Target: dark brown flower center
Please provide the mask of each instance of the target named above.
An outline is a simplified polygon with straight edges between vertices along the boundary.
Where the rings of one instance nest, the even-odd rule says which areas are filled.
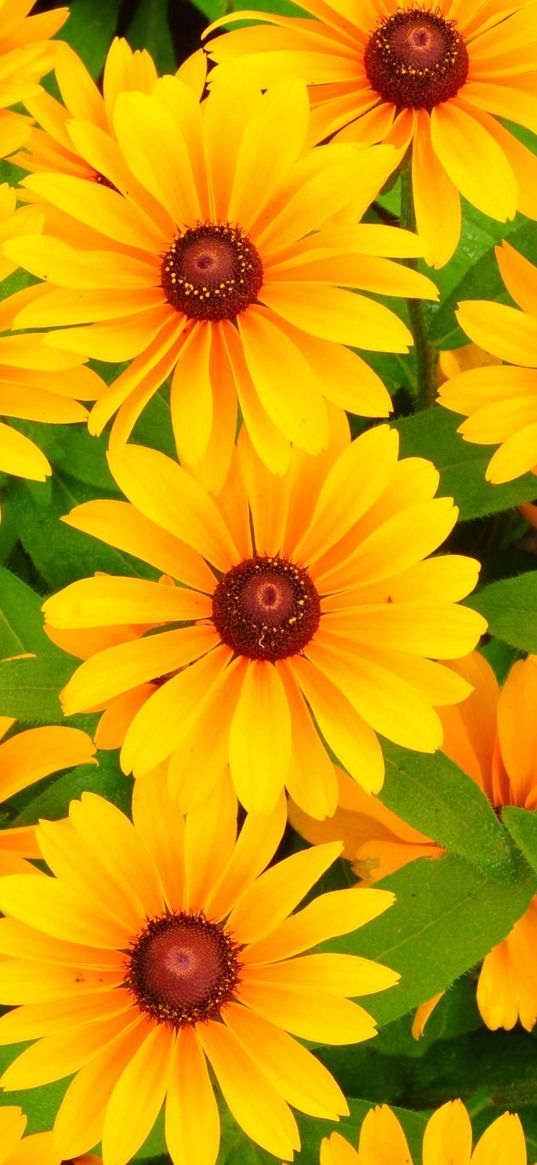
[[[318,593],[307,571],[284,558],[261,556],[245,560],[233,568],[220,580],[213,596],[213,620],[222,640],[239,655],[244,655],[251,659],[273,662],[300,652],[313,636],[319,624],[320,616],[320,602]]]
[[[189,229],[177,236],[163,260],[161,270],[162,287],[169,303],[190,318],[207,321],[226,319],[233,320],[256,300],[263,282],[263,270],[260,257],[255,247],[237,225],[208,223]]]
[[[468,53],[463,39],[456,29],[455,21],[445,19],[434,11],[414,8],[400,11],[382,20],[370,38],[365,51],[364,60],[365,71],[372,87],[386,101],[392,102],[398,107],[422,108],[428,110],[454,96],[466,81],[469,67]]]
[[[149,920],[143,931],[134,939],[128,952],[125,984],[134,996],[138,1007],[158,1021],[169,1023],[176,1027],[218,1017],[222,1006],[231,999],[239,978],[240,964],[237,955],[237,948],[223,927],[206,919],[204,915],[173,912]]]

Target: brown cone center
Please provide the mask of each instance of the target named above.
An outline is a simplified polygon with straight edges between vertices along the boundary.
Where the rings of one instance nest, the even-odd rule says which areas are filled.
[[[384,19],[370,38],[364,54],[364,66],[371,85],[386,101],[392,102],[399,108],[423,108],[429,111],[436,105],[455,95],[468,78],[469,61],[466,46],[453,21],[445,19],[435,11],[416,8],[399,11]]]
[[[187,230],[177,236],[163,259],[161,270],[161,284],[168,301],[176,310],[181,311],[189,318],[210,321],[225,319],[233,320],[256,300],[263,282],[263,270],[260,257],[255,247],[240,228],[231,224],[216,224],[208,223]]]
[[[134,995],[141,1010],[149,1013],[159,1021],[171,1023],[176,1026],[201,1021],[218,1016],[222,1005],[229,1000],[238,981],[239,967],[235,947],[228,934],[218,924],[208,921],[203,914],[165,914],[149,921],[145,929],[134,941],[129,952],[126,984]]]
[[[277,557],[259,556],[244,561],[231,569],[220,581],[213,595],[213,620],[222,640],[238,654],[252,659],[274,662],[300,652],[311,639],[318,627],[320,618],[320,598],[308,571],[283,558]]]

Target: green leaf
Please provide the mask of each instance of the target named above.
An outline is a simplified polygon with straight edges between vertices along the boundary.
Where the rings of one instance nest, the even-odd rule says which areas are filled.
[[[150,52],[160,73],[174,73],[177,67],[176,55],[168,22],[168,0],[141,0],[128,27],[127,37],[132,49],[145,49]]]
[[[477,963],[499,943],[526,910],[537,888],[537,878],[521,856],[517,856],[518,878],[516,883],[503,884],[495,878],[488,878],[463,859],[451,854],[437,860],[419,859],[375,885],[394,891],[396,903],[381,916],[345,939],[334,940],[322,945],[324,949],[343,950],[379,961],[400,972],[401,980],[398,985],[366,1000],[366,1006],[380,1025],[390,1022],[450,986],[453,981]]]
[[[481,612],[488,621],[490,634],[498,637],[515,647],[528,652],[537,652],[537,572],[529,571],[515,578],[504,579],[484,587],[465,600],[465,604]]]
[[[6,500],[11,506],[17,523],[20,541],[49,587],[58,589],[79,578],[89,576],[98,570],[117,575],[132,575],[153,578],[158,574],[152,567],[93,538],[72,528],[59,520],[78,504],[95,497],[95,488],[57,471],[52,480],[42,484],[12,480]]]
[[[245,9],[289,16],[305,16],[304,10],[290,0],[256,0],[247,3],[242,0],[193,0],[194,5],[205,15],[210,22],[228,13],[233,13]]]
[[[0,659],[26,652],[39,652],[52,647],[43,630],[43,617],[41,611],[42,598],[10,571],[0,565]]]
[[[494,450],[492,446],[479,446],[464,441],[456,431],[461,419],[440,406],[432,409],[391,423],[399,430],[401,438],[401,457],[418,456],[429,458],[440,471],[439,493],[446,496],[453,496],[460,509],[460,520],[466,520],[495,513],[534,499],[536,492],[536,480],[534,475],[528,473],[516,481],[500,485],[492,485],[485,481],[485,468]]]
[[[70,677],[74,669],[74,661],[54,653],[46,657],[12,660],[7,660],[0,663],[0,715],[17,718],[27,723],[36,723],[61,724],[64,719],[59,700],[59,693]]]
[[[74,426],[62,426],[61,441],[56,443],[49,456],[54,466],[76,480],[95,487],[100,491],[105,491],[107,495],[119,493],[108,467],[106,456],[109,439],[108,432],[99,437],[91,436],[87,429]],[[40,446],[44,448],[42,441]]]
[[[67,815],[70,801],[79,798],[84,791],[91,791],[97,793],[119,807],[125,814],[130,815],[132,792],[132,779],[124,775],[120,770],[117,751],[102,751],[97,754],[98,767],[90,764],[80,765],[58,777],[49,779],[45,788],[29,801],[10,825],[21,826],[35,823],[40,818],[57,820]]]
[[[516,806],[505,806],[502,811],[502,818],[513,839],[534,871],[537,873],[537,816],[534,811],[529,811]]]
[[[386,780],[378,799],[406,821],[448,850],[464,858],[486,874],[509,882],[516,874],[516,864],[505,832],[498,820],[487,798],[474,781],[441,751],[431,755],[412,752],[383,741],[383,749],[386,759]]]
[[[69,9],[69,19],[60,34],[80,56],[93,78],[97,79],[101,73],[110,43],[116,31],[122,0],[106,0],[106,3],[95,3],[95,0],[72,0]]]

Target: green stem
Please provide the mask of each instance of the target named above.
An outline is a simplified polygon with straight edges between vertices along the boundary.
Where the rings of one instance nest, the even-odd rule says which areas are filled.
[[[418,299],[407,299],[410,321],[410,325],[413,336],[417,375],[416,408],[420,410],[430,408],[434,403],[436,392],[437,364],[438,354],[436,350],[427,340],[422,301]],[[416,231],[416,223],[412,191],[411,164],[407,163],[401,171],[401,208],[400,223],[401,227],[412,231]],[[417,270],[417,260],[412,258],[405,261],[407,265]]]

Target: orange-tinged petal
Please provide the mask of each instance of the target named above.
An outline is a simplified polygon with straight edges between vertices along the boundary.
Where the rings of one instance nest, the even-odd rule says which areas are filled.
[[[398,454],[399,440],[397,432],[383,425],[367,432],[348,445],[335,462],[323,481],[309,525],[295,547],[295,552],[301,560],[311,564],[341,539],[378,498],[390,480]]]
[[[518,190],[514,173],[505,155],[495,140],[455,97],[434,107],[431,116],[431,137],[432,147],[453,185],[475,206],[484,213],[503,222],[514,217],[516,211]]]
[[[279,984],[267,982],[253,983],[248,975],[248,980],[241,984],[239,994],[240,1001],[272,1023],[299,1037],[321,1043],[341,1045],[364,1041],[373,1037],[376,1033],[375,1022],[362,1007],[345,998],[336,997],[307,986]]]
[[[359,1158],[356,1151],[342,1135],[335,1132],[328,1138],[323,1138],[320,1148],[320,1165],[359,1165]],[[364,1165],[371,1165],[365,1161]]]
[[[42,199],[70,216],[74,216],[81,222],[117,242],[154,254],[160,254],[167,239],[153,222],[134,206],[114,191],[96,183],[90,183],[80,178],[64,174],[34,174],[24,180],[23,185]]]
[[[407,1141],[402,1128],[396,1116],[386,1104],[372,1109],[368,1112],[361,1126],[359,1144],[359,1157],[360,1165],[407,1165],[412,1161]]]
[[[219,875],[222,865],[226,865],[232,856],[235,844],[237,825],[237,804],[235,795],[230,781],[221,780],[207,801],[186,816],[184,834],[184,852],[185,880],[183,896],[183,908],[192,912],[206,909],[206,899]]]
[[[69,1075],[90,1062],[92,1057],[129,1026],[129,1016],[121,1015],[45,1037],[30,1046],[12,1062],[2,1076],[2,1087],[15,1090],[38,1087]]]
[[[0,1017],[0,1039],[4,1045],[9,1043],[30,1040],[80,1025],[103,1019],[132,1010],[133,1002],[128,992],[120,987],[115,987],[111,990],[83,994],[79,993],[55,1000],[52,1007],[50,1002],[29,1004],[15,1008]],[[43,969],[46,976],[51,968],[49,963]],[[36,963],[36,976],[41,969]]]
[[[0,744],[0,799],[5,800],[42,777],[73,765],[93,763],[95,748],[89,736],[78,729],[51,726],[45,728],[29,729]]]
[[[137,1152],[151,1130],[161,1108],[167,1089],[173,1033],[167,1025],[157,1025],[150,1030],[145,1040],[136,1051],[119,1077],[110,1096],[106,1111],[102,1137],[103,1157],[114,1161],[118,1165],[126,1165]]]
[[[222,669],[213,686],[210,699],[204,705],[181,744],[171,755],[168,764],[169,781],[176,794],[178,806],[182,812],[191,812],[210,796],[219,780],[230,780],[228,768],[230,726],[239,697],[247,660],[237,656],[226,668]]]
[[[183,900],[184,874],[182,857],[184,848],[184,817],[177,810],[169,790],[165,772],[157,770],[136,781],[133,789],[132,800],[132,818],[137,834],[142,840],[158,872],[163,899],[170,910],[180,910]]]
[[[227,571],[240,556],[214,502],[189,473],[160,452],[139,446],[130,445],[109,455],[110,468],[118,484],[128,498],[146,517],[185,542],[220,570]]]
[[[108,649],[85,661],[75,673],[62,693],[62,700],[65,714],[70,715],[77,711],[94,709],[104,706],[109,699],[148,680],[172,673],[198,659],[211,649],[216,639],[214,629],[201,625],[190,627],[185,627],[177,631],[162,631],[156,635],[130,641]]]
[[[165,1131],[166,1145],[174,1165],[180,1165],[192,1161],[199,1165],[215,1165],[220,1143],[220,1121],[218,1108],[209,1076],[205,1059],[193,1028],[184,1025],[177,1033],[171,1060],[165,1114]]]
[[[272,813],[268,815],[247,815],[229,859],[223,868],[219,878],[208,892],[205,901],[205,911],[213,917],[220,919],[227,915],[242,892],[250,885],[265,868],[274,855],[285,829],[287,816],[285,796],[281,794]]]
[[[297,853],[274,866],[259,877],[254,884],[248,887],[235,903],[228,920],[228,926],[239,943],[251,943],[269,934],[296,906],[314,884],[342,852],[342,845],[336,841]]]
[[[61,519],[68,525],[91,535],[154,566],[160,571],[180,580],[186,585],[211,594],[215,584],[214,576],[201,556],[138,511],[128,502],[106,499],[97,499],[77,506]]]
[[[537,657],[531,654],[527,659],[518,661],[513,664],[499,697],[497,712],[498,737],[501,752],[510,783],[512,803],[523,807],[534,791],[537,771],[537,731],[532,711],[537,697]]]
[[[361,889],[359,895],[354,888],[321,894],[301,910],[285,919],[267,936],[248,945],[242,956],[247,964],[269,962],[295,955],[325,940],[356,930],[382,913],[394,903],[394,896],[391,892],[382,890]]]
[[[61,1157],[70,1158],[90,1149],[101,1140],[105,1114],[112,1089],[122,1072],[145,1039],[148,1031],[146,1017],[138,1016],[131,1024],[78,1071],[66,1090],[55,1120],[54,1133]],[[80,1113],[84,1112],[84,1121],[80,1120]]]
[[[25,875],[9,875],[0,880],[1,910],[34,928],[37,922],[43,933],[72,942],[79,942],[89,946],[116,949],[124,944],[130,937],[128,930],[121,930],[120,925],[86,902],[82,910],[78,891],[60,882],[44,877],[30,879]]]
[[[265,208],[274,192],[280,188],[304,146],[308,126],[309,106],[306,85],[293,76],[273,85],[266,93],[250,98],[250,109],[237,150],[234,168],[234,178],[226,211],[229,221],[238,221],[246,232],[250,232],[258,220],[263,224],[266,218]]]
[[[185,622],[210,617],[212,610],[210,599],[206,596],[182,587],[174,587],[143,579],[101,574],[92,578],[78,580],[67,587],[57,596],[50,598],[47,603],[47,618],[54,626],[69,628],[74,626],[97,627],[127,623]]]
[[[292,734],[291,761],[286,783],[289,793],[293,800],[313,816],[323,818],[333,813],[336,809],[338,791],[334,768],[314,724],[308,707],[298,687],[290,677],[287,670],[281,668],[281,677],[285,688],[291,716]]]
[[[496,485],[511,480],[533,469],[537,464],[537,421],[526,426],[508,438],[493,455],[486,470],[486,479]]]
[[[230,660],[232,653],[230,649],[221,645],[209,651],[158,688],[135,716],[126,734],[120,758],[123,771],[128,772],[133,771],[135,776],[142,775],[168,757],[183,741],[196,719],[203,710],[205,702],[211,700],[213,686]],[[166,732],[162,731],[166,724]]]
[[[395,985],[400,977],[398,973],[382,965],[358,956],[337,953],[312,954],[271,965],[257,966],[250,964],[247,983],[270,984],[288,988],[291,994],[295,986],[303,987],[332,995],[353,997],[374,993]]]
[[[472,1130],[469,1115],[462,1101],[456,1100],[444,1105],[434,1113],[427,1123],[423,1140],[423,1157],[424,1165],[450,1165],[456,1160],[461,1165],[470,1165],[472,1144]]]
[[[115,132],[123,154],[132,172],[141,184],[164,206],[174,223],[192,225],[204,219],[204,210],[201,205],[187,145],[170,111],[152,96],[139,92],[124,92],[119,95],[114,107],[113,118]],[[194,94],[182,82],[176,80],[177,93],[181,102],[195,104]]]
[[[461,210],[459,194],[457,188],[447,174],[432,147],[430,132],[430,116],[425,110],[417,110],[412,159],[412,184],[417,230],[423,243],[425,261],[432,266],[441,267],[451,258],[459,241],[461,225]]]
[[[502,278],[510,294],[521,309],[531,315],[537,317],[537,268],[526,258],[514,249],[505,239],[501,246],[495,247],[495,253]]]
[[[4,1163],[10,1156],[22,1137],[27,1123],[27,1118],[19,1107],[10,1106],[2,1109],[0,1129],[2,1137],[2,1146],[0,1150],[0,1162],[4,1165]]]
[[[523,1128],[519,1116],[506,1112],[492,1123],[481,1136],[472,1154],[471,1165],[500,1165],[507,1160],[513,1165],[526,1165],[527,1161],[526,1143]]]
[[[3,1003],[11,1005],[31,1003],[39,1004],[62,999],[66,996],[84,996],[95,992],[103,994],[121,983],[121,972],[96,969],[56,968],[34,962],[28,963],[18,959],[3,959],[0,963],[0,993]]]
[[[247,366],[262,406],[275,426],[289,439],[308,452],[316,453],[326,445],[328,437],[328,422],[325,404],[315,372],[306,361],[300,349],[287,336],[272,313],[262,306],[255,305],[238,317],[238,327]],[[278,376],[274,378],[272,371],[274,365],[278,367]],[[271,363],[267,363],[267,351],[271,351]],[[288,385],[293,383],[293,394],[288,391]]]
[[[276,1156],[289,1160],[293,1160],[293,1151],[300,1147],[300,1140],[295,1120],[289,1108],[251,1058],[246,1055],[233,1033],[224,1024],[210,1021],[197,1027],[197,1036],[215,1074],[225,1100],[235,1119],[247,1136]]]
[[[197,467],[206,455],[213,424],[213,390],[210,370],[213,326],[201,324],[192,328],[179,352],[173,374],[170,401],[170,407],[176,446],[181,462]]]
[[[411,334],[404,323],[383,305],[358,294],[335,287],[326,287],[321,284],[312,282],[273,282],[265,283],[260,294],[263,301],[276,314],[306,332],[326,340],[376,351],[407,352],[412,340]]]
[[[264,661],[251,660],[244,673],[239,697],[231,724],[229,740],[229,761],[232,778],[240,801],[249,812],[267,813],[273,809],[288,773],[291,757],[291,718],[287,697],[277,667]]]
[[[308,658],[296,655],[286,663],[293,678],[310,706],[320,732],[341,763],[358,782],[369,792],[378,792],[384,781],[384,760],[379,742],[373,731],[338,687],[316,666]]]
[[[261,1016],[235,1003],[226,1006],[225,1022],[245,1051],[253,1059],[257,1059],[259,1047],[264,1050],[259,1066],[269,1082],[288,1102],[301,1111],[316,1117],[334,1120],[348,1112],[347,1102],[338,1085],[326,1068],[310,1053],[285,1032],[280,1030]]]
[[[38,481],[45,481],[52,471],[51,467],[46,457],[31,440],[21,433],[0,421],[0,470],[4,473],[8,473]]]

